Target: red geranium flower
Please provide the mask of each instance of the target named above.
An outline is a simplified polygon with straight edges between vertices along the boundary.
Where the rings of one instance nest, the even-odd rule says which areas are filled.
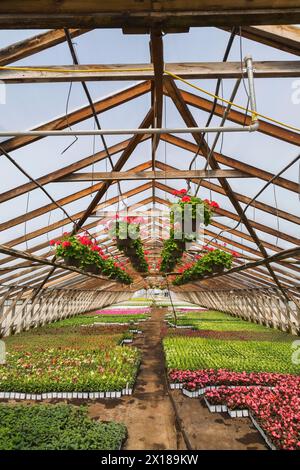
[[[186,196],[188,195],[184,196],[182,199],[182,202],[190,202],[191,200],[190,196]]]
[[[63,247],[66,248],[71,246],[71,242],[69,241],[63,241],[62,244]]]
[[[187,192],[187,190],[186,189],[182,189],[178,192],[181,194],[186,194]]]
[[[51,240],[49,243],[51,247],[52,246],[56,244],[56,241],[55,240]]]

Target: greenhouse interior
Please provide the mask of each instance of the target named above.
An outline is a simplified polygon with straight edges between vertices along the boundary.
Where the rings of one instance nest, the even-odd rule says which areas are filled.
[[[233,451],[300,450],[300,114],[300,0],[169,0],[165,1],[131,0],[96,1],[2,0],[0,4],[0,108],[3,112],[0,129],[1,178],[0,201],[0,451],[102,451],[101,455],[130,456],[129,451],[150,451],[151,463],[178,463],[187,456],[194,465],[201,451]],[[163,461],[167,451],[177,452]]]

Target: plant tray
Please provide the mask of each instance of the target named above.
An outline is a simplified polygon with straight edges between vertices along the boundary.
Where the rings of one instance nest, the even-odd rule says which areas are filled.
[[[92,392],[56,392],[36,394],[32,394],[16,392],[0,392],[0,400],[4,399],[5,400],[28,400],[39,401],[51,399],[77,399],[92,400],[96,399],[113,398],[121,398],[122,395],[132,395],[132,388],[127,388],[120,391]]]
[[[258,431],[259,432],[269,448],[272,450],[277,450],[276,446],[272,443],[264,431],[254,417],[250,411],[249,416],[253,424]]]
[[[206,397],[204,397],[204,400],[208,408],[211,413],[224,412],[228,411],[227,406],[225,405],[220,404],[216,405],[210,403]]]
[[[170,388],[173,389],[182,389],[183,387],[183,383],[170,383]]]
[[[249,410],[247,409],[234,409],[236,410],[227,409],[228,413],[231,418],[237,418],[248,417],[249,415]]]
[[[190,398],[195,398],[199,397],[199,390],[191,391],[183,388],[182,391],[183,395],[184,395]]]

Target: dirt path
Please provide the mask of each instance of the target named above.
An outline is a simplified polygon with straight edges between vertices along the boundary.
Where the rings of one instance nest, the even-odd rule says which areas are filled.
[[[133,396],[123,398],[119,400],[102,401],[94,404],[89,407],[91,417],[98,417],[104,420],[114,420],[124,422],[128,430],[128,438],[125,446],[126,450],[146,450],[165,449],[169,450],[186,449],[181,434],[176,428],[174,411],[167,392],[164,369],[164,359],[161,338],[164,310],[160,309],[152,309],[151,318],[143,324],[144,335],[136,340],[135,345],[142,351],[142,362]]]

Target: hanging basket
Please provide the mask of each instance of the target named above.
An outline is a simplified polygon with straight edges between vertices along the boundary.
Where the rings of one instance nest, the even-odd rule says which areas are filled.
[[[216,264],[212,266],[212,274],[222,273],[225,269],[225,266],[220,264]]]
[[[68,266],[71,266],[79,268],[80,266],[81,261],[78,259],[74,257],[65,257],[64,260],[64,264]]]
[[[126,247],[125,251],[124,249],[124,254],[129,257],[134,257],[136,254],[136,249],[132,247]]]
[[[132,243],[132,239],[128,238],[122,239],[118,237],[117,238],[117,246],[120,247],[130,247],[130,246]]]
[[[88,272],[92,274],[100,274],[100,268],[95,264],[89,264],[91,265],[87,265],[84,267],[84,271]]]

